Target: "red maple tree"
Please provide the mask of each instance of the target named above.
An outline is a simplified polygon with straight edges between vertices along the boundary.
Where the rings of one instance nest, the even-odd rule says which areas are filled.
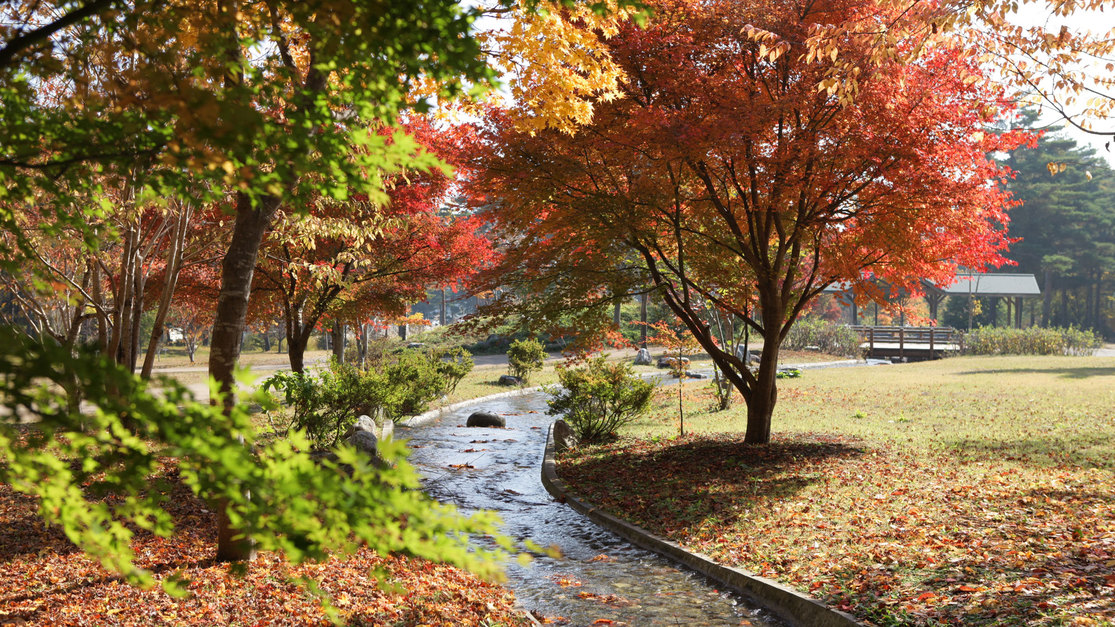
[[[1009,104],[998,87],[983,78],[977,60],[956,41],[933,42],[915,64],[876,56],[871,36],[896,17],[889,8],[861,0],[806,2],[660,0],[654,3],[654,20],[645,30],[628,26],[606,44],[627,75],[622,98],[598,107],[593,122],[575,134],[519,132],[496,110],[486,120],[472,191],[501,236],[507,256],[484,277],[486,286],[509,285],[492,313],[517,311],[532,319],[554,323],[572,309],[601,310],[621,297],[647,291],[657,292],[745,399],[748,409],[747,442],[768,443],[776,392],[779,344],[810,300],[834,282],[848,282],[870,295],[874,277],[917,292],[919,279],[948,280],[958,264],[973,268],[1002,262],[1009,198],[997,185],[1009,173],[987,155],[1019,144],[1024,135],[988,133],[987,128]],[[732,314],[764,339],[760,365],[754,372],[716,337],[708,318],[711,308]],[[810,47],[811,36],[854,23],[835,51],[846,63],[835,65]],[[902,46],[928,44],[911,36]],[[854,77],[854,98],[846,87]]]
[[[312,332],[325,319],[362,324],[373,317],[397,317],[405,314],[408,304],[424,299],[427,289],[453,285],[484,265],[492,253],[488,240],[477,233],[477,220],[442,210],[454,191],[454,179],[447,171],[413,171],[395,177],[388,189],[388,202],[381,204],[359,194],[344,202],[315,199],[305,211],[290,211],[265,238],[254,277],[251,306],[257,319],[266,312],[281,312],[292,370],[300,372],[304,369],[304,354]],[[437,129],[417,117],[406,125],[407,132],[431,152],[450,165],[458,163],[457,148],[463,128]]]

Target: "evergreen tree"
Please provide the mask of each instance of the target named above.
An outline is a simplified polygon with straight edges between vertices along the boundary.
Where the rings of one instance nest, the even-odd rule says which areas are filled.
[[[1008,257],[1018,263],[1018,271],[1034,273],[1042,284],[1043,293],[1042,324],[1046,326],[1079,326],[1110,334],[1103,315],[1109,301],[1111,272],[1115,264],[1115,172],[1089,147],[1083,147],[1054,130],[1042,136],[1034,147],[1015,150],[1006,162],[1018,173],[1008,187],[1021,205],[1012,210],[1009,234],[1021,240],[1012,245]],[[1033,112],[1025,112],[1025,123],[1032,125],[1036,116]]]

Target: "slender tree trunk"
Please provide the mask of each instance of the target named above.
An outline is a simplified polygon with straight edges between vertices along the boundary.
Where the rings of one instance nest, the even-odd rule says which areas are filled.
[[[447,323],[447,308],[446,299],[445,288],[440,288],[440,311],[439,322],[441,326],[445,326]]]
[[[135,260],[134,283],[131,319],[127,341],[126,366],[129,372],[134,372],[138,362],[138,354],[141,331],[142,316],[144,308],[144,298],[146,283],[146,276],[143,271],[144,256],[138,255]]]
[[[165,322],[168,315],[181,266],[187,228],[192,214],[192,206],[188,203],[183,203],[177,219],[169,257],[167,263],[162,295],[156,312],[154,324],[148,344],[141,373],[143,379],[149,379],[151,375],[158,345],[165,333]]]
[[[1091,314],[1091,322],[1092,328],[1098,332],[1102,330],[1102,322],[1100,314],[1102,298],[1102,280],[1103,274],[1101,270],[1095,271],[1095,281],[1093,285],[1094,291],[1094,296],[1092,300],[1093,306]]]
[[[1051,269],[1046,268],[1044,272],[1044,284],[1041,323],[1042,328],[1048,328],[1051,324],[1052,320],[1051,316],[1052,310],[1053,276]]]
[[[98,306],[96,309],[97,333],[97,342],[100,349],[103,354],[107,354],[108,348],[108,338],[109,320],[107,315],[103,306]],[[97,263],[92,263],[92,295],[99,305],[103,305],[104,301],[102,286],[102,279],[100,273],[100,269]]]
[[[1062,289],[1060,292],[1060,310],[1058,318],[1060,326],[1065,327],[1069,326],[1069,322],[1070,318],[1068,300],[1069,294],[1067,289]]]
[[[123,363],[122,354],[124,338],[127,334],[125,327],[130,318],[128,314],[131,306],[131,290],[133,283],[131,274],[133,267],[131,261],[135,247],[136,231],[135,226],[129,226],[125,236],[120,259],[119,275],[115,285],[113,297],[114,306],[110,337],[107,349],[107,355],[117,363]]]
[[[232,238],[222,264],[221,290],[219,294],[211,340],[209,374],[217,381],[224,396],[224,410],[230,413],[236,401],[234,375],[241,349],[242,335],[245,323],[251,284],[261,242],[279,205],[279,198],[266,195],[255,205],[246,194],[237,193],[236,216]],[[217,503],[218,519],[218,542],[216,560],[220,562],[252,560],[256,551],[251,540],[233,528],[227,514],[227,503]]]
[[[640,348],[647,348],[647,336],[648,332],[647,327],[647,312],[649,295],[647,293],[643,293],[640,297],[640,320],[641,324],[640,337]]]
[[[359,367],[363,370],[367,365],[369,335],[369,329],[367,323],[362,323],[356,327],[358,330],[356,337],[358,351]]]

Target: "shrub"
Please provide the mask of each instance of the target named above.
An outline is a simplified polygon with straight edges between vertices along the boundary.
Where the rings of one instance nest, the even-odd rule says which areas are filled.
[[[275,389],[283,390],[285,403],[290,407],[291,413],[288,424],[276,428],[277,431],[299,430],[304,432],[314,446],[320,448],[335,445],[360,415],[390,415],[389,409],[401,405],[405,392],[405,385],[395,383],[383,370],[360,370],[350,365],[332,362],[330,369],[322,373],[320,377],[305,373],[279,372],[265,380],[262,387],[266,392]]]
[[[435,351],[431,355],[436,362],[438,371],[445,380],[445,387],[442,394],[452,394],[462,379],[469,374],[475,365],[470,352],[461,347],[456,347],[448,349]]]
[[[576,368],[559,367],[557,371],[561,387],[546,389],[553,396],[548,402],[550,415],[562,414],[581,440],[587,442],[599,442],[614,438],[618,429],[632,421],[648,409],[654,385],[635,376],[629,365],[624,363],[608,364],[603,356],[591,360],[584,367]]]
[[[386,417],[395,421],[424,412],[428,407],[429,403],[445,393],[447,386],[447,381],[440,371],[437,361],[426,352],[408,349],[394,355],[377,369],[386,376],[389,386],[396,388],[383,407]]]
[[[1101,339],[1092,331],[1073,328],[1045,328],[1033,327],[1022,329],[991,327],[981,327],[961,335],[961,354],[972,355],[1089,355],[1102,345]]]
[[[804,317],[795,321],[782,344],[783,348],[790,350],[802,350],[810,346],[818,347],[822,353],[834,355],[861,356],[862,352],[859,335],[855,331],[845,324],[828,321],[817,317]]]
[[[802,375],[802,370],[797,368],[787,368],[785,369],[779,369],[776,374],[776,379],[783,379],[800,378]]]
[[[316,447],[327,447],[335,444],[361,414],[397,421],[426,411],[430,402],[448,392],[450,379],[443,373],[444,362],[425,352],[408,349],[382,356],[367,369],[359,369],[352,365],[332,362],[329,369],[318,376],[304,373],[278,372],[263,382],[264,391],[281,390],[291,415],[286,425],[273,425],[276,431],[285,432],[294,429],[304,431]],[[471,358],[466,354],[447,367],[455,373],[471,371]],[[452,383],[460,382],[458,376]]]
[[[533,338],[528,338],[512,342],[507,352],[509,367],[509,374],[527,382],[531,374],[541,370],[546,356],[543,346],[539,341]]]

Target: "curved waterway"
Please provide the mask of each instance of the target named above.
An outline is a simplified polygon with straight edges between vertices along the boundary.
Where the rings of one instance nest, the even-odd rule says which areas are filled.
[[[555,545],[561,549],[561,557],[537,556],[526,568],[513,562],[507,566],[508,584],[523,607],[567,625],[590,625],[603,618],[620,625],[641,626],[664,625],[710,626],[733,625],[778,626],[782,623],[738,597],[719,591],[716,583],[635,546],[601,528],[566,505],[555,501],[541,484],[540,471],[547,430],[552,418],[546,415],[545,394],[538,392],[484,401],[445,414],[436,422],[411,428],[401,428],[397,436],[409,438],[413,462],[424,475],[429,493],[436,499],[458,505],[463,511],[494,510],[502,517],[504,532],[515,539],[530,539],[543,546]],[[504,416],[508,427],[501,429],[464,427],[468,415],[480,409]]]

